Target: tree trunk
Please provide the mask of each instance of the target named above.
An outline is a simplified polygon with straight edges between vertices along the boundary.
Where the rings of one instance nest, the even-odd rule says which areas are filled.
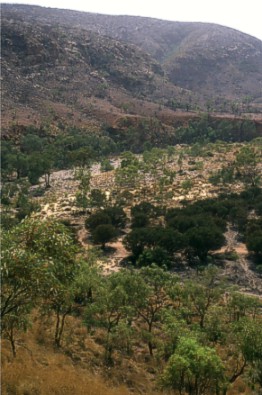
[[[66,317],[69,312],[70,311],[66,311],[66,312],[62,314],[62,317],[60,317],[59,310],[56,315],[57,319],[56,325],[55,336],[55,344],[58,349],[61,345],[61,340],[63,333],[64,328],[65,320]]]
[[[152,358],[153,356],[153,346],[151,341],[148,342],[149,353]]]
[[[204,328],[204,323],[205,315],[201,315],[200,318],[200,327],[203,328]]]
[[[16,348],[14,336],[13,328],[11,328],[9,333],[8,334],[8,338],[10,342],[13,356],[15,359],[16,355]]]
[[[243,365],[241,367],[238,372],[234,373],[229,380],[230,385],[231,384],[234,383],[239,376],[242,375],[246,366],[246,361],[244,361]],[[228,388],[224,388],[222,393],[223,395],[227,395]]]
[[[148,343],[148,347],[150,356],[153,357],[153,345],[151,341],[149,339]],[[152,322],[149,322],[148,325],[148,331],[150,334],[151,336],[152,330]]]
[[[16,350],[15,341],[12,337],[10,340],[12,352],[14,359],[16,356]]]
[[[60,319],[59,309],[56,313],[56,321],[55,336],[55,345],[58,347],[60,347],[59,336]]]
[[[106,342],[105,351],[105,363],[109,366],[113,366],[114,364],[113,357],[112,359],[113,347],[111,343],[110,345],[110,337],[111,327],[109,328],[108,329]]]
[[[49,188],[50,186],[50,173],[46,173],[45,176],[45,180],[46,188]]]

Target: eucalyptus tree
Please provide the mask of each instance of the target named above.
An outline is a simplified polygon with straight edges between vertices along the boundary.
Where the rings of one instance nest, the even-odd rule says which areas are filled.
[[[219,391],[226,386],[226,382],[224,374],[224,367],[222,361],[214,349],[200,344],[193,336],[189,337],[181,337],[175,351],[168,361],[161,378],[162,387],[177,390],[181,395],[186,393],[190,395],[203,395],[208,393],[219,394]]]
[[[135,188],[136,186],[139,182],[141,175],[139,171],[139,166],[135,164],[131,164],[122,168],[118,168],[116,171],[115,180],[116,184],[119,189],[128,188]]]
[[[122,333],[130,333],[131,324],[134,316],[133,299],[134,295],[135,279],[129,272],[123,270],[105,277],[96,288],[92,303],[86,307],[84,315],[84,322],[88,329],[103,328],[106,334],[104,343],[105,353],[105,361],[110,364],[113,363],[113,352],[117,346],[117,334]]]
[[[1,273],[2,279],[1,300],[2,298],[1,315],[4,323],[3,328],[10,328],[11,318],[12,316],[12,325],[17,324],[18,327],[22,321],[25,321],[25,313],[28,313],[35,306],[43,308],[45,312],[49,313],[54,312],[56,319],[54,340],[57,346],[60,346],[61,339],[64,327],[65,318],[71,311],[73,300],[73,290],[72,286],[75,274],[77,270],[76,257],[78,250],[70,232],[64,225],[52,219],[42,220],[31,218],[27,218],[18,225],[3,235],[2,252],[2,268]]]
[[[166,167],[167,161],[167,154],[165,150],[157,148],[154,148],[149,151],[144,151],[143,154],[143,159],[144,173],[146,174],[152,179],[154,188],[154,193],[156,194],[157,193],[157,189],[158,179],[160,175],[162,175]]]
[[[85,209],[87,208],[89,204],[88,200],[87,195],[90,190],[90,184],[92,175],[91,172],[90,167],[86,166],[82,167],[80,167],[75,169],[74,173],[74,177],[79,183],[78,190],[76,194],[76,205]]]
[[[231,385],[241,376],[245,373],[249,373],[249,377],[256,390],[261,390],[262,379],[261,381],[262,373],[262,368],[261,364],[262,356],[262,333],[261,328],[262,322],[260,317],[253,319],[249,317],[244,317],[239,320],[228,324],[226,335],[226,353],[225,358],[227,362],[226,376],[229,383]],[[228,389],[224,389],[223,395],[226,395]]]
[[[102,190],[98,189],[92,189],[89,196],[89,203],[91,207],[95,207],[100,208],[105,207],[107,203],[106,194]]]
[[[133,298],[133,305],[139,320],[141,320],[145,329],[141,332],[146,341],[150,356],[153,356],[153,352],[155,343],[155,332],[157,324],[162,321],[162,312],[169,302],[169,299],[167,291],[168,287],[171,286],[172,282],[176,280],[169,272],[153,264],[149,267],[145,267],[141,269],[137,278],[139,279],[140,285],[137,289],[137,291]]]
[[[181,311],[183,318],[187,320],[187,322],[191,324],[195,322],[195,318],[197,317],[200,328],[204,328],[205,326],[206,317],[210,309],[221,301],[224,291],[224,286],[219,277],[219,273],[216,267],[212,266],[208,266],[200,275],[196,276],[189,280],[185,281],[185,282],[182,288],[182,307]]]
[[[120,157],[121,161],[121,168],[123,168],[133,166],[137,167],[139,163],[139,161],[136,155],[129,151],[126,151],[122,153]]]
[[[235,164],[237,170],[243,182],[247,185],[255,186],[259,184],[261,176],[258,168],[259,156],[254,147],[250,146],[243,146],[237,154]]]

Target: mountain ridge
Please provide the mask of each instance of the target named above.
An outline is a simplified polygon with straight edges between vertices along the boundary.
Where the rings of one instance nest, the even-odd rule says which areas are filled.
[[[120,117],[135,116],[160,118],[163,111],[175,118],[178,111],[184,111],[186,116],[192,111],[235,112],[260,112],[262,104],[262,41],[233,29],[214,24],[190,22],[175,22],[143,17],[127,16],[114,16],[25,5],[12,5],[2,4],[2,46],[3,64],[2,69],[3,91],[3,126],[8,127],[12,118],[12,112],[28,114],[18,117],[18,122],[30,123],[36,116],[37,111],[44,118],[48,117],[52,111],[57,113],[58,118],[63,115],[70,124],[70,113],[73,114],[74,122],[95,125],[105,122],[113,123]]]

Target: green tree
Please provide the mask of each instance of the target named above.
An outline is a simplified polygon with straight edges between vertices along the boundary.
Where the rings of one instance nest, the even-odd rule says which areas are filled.
[[[3,141],[1,145],[1,163],[2,177],[7,179],[13,176],[12,173],[16,172],[17,179],[27,176],[28,172],[28,165],[27,156],[22,153],[9,142]]]
[[[140,176],[139,172],[139,168],[137,165],[131,164],[130,165],[116,170],[115,181],[116,185],[120,188],[132,188],[136,186],[139,181]]]
[[[91,231],[95,229],[97,226],[101,225],[110,224],[114,226],[115,228],[120,229],[124,228],[126,223],[127,217],[122,207],[115,205],[116,206],[111,206],[104,209],[103,210],[99,210],[92,214],[86,219],[85,223],[85,227]]]
[[[258,394],[262,394],[262,334],[261,327],[262,323],[260,319],[250,321],[246,327],[242,336],[243,341],[242,345],[244,354],[249,364],[248,370],[249,370],[248,374],[249,382],[253,390],[258,392]]]
[[[51,169],[53,165],[53,161],[51,158],[50,154],[46,152],[40,154],[40,153],[35,152],[28,156],[28,178],[31,184],[37,184],[41,176],[45,176],[45,182],[46,188],[50,187],[50,181]]]
[[[2,239],[1,244],[2,248],[1,253],[1,260],[2,264],[1,269],[1,318],[20,311],[25,307],[34,305],[34,301],[39,293],[40,289],[40,285],[39,281],[45,273],[43,258],[38,256],[37,252],[26,247],[30,244],[33,237],[28,230],[28,226],[29,220],[26,221],[12,228],[10,231],[2,232]]]
[[[84,322],[88,328],[96,327],[105,329],[106,333],[104,345],[105,349],[105,359],[107,363],[112,364],[113,362],[112,355],[116,345],[117,347],[119,330],[118,325],[123,324],[122,328],[126,332],[127,328],[127,324],[131,325],[133,314],[134,316],[134,311],[132,307],[133,294],[132,275],[125,271],[119,271],[121,272],[111,274],[105,278],[97,290],[92,304],[88,305],[85,311],[84,318]]]
[[[236,160],[235,164],[238,171],[243,181],[246,185],[256,186],[259,183],[260,179],[260,174],[257,165],[259,159],[255,149],[253,147],[247,146],[243,146],[239,152],[236,156]]]
[[[137,258],[144,251],[145,247],[153,248],[160,247],[168,252],[168,253],[171,258],[175,251],[176,252],[184,248],[184,237],[178,232],[169,227],[165,228],[160,227],[134,228],[127,234],[124,240],[124,244],[127,249],[132,251],[135,258]]]
[[[101,244],[103,249],[105,249],[105,245],[109,242],[115,240],[115,239],[117,236],[117,231],[115,227],[113,225],[109,224],[103,224],[98,226],[93,230],[92,234],[93,240],[95,244]]]
[[[56,318],[54,338],[54,342],[57,347],[60,347],[65,323],[66,316],[71,313],[74,300],[74,279],[79,267],[76,260],[78,249],[70,231],[65,225],[51,219],[50,220],[42,221],[41,225],[37,224],[32,224],[33,236],[33,243],[32,248],[38,251],[46,262],[46,275],[45,280],[41,286],[41,296],[44,300],[43,309],[46,313],[54,312]]]
[[[188,337],[181,337],[174,354],[170,358],[164,370],[161,380],[162,386],[165,388],[170,388],[174,390],[178,390],[180,395],[187,393],[190,395],[203,395],[209,393],[218,393],[219,389],[225,385],[224,370],[224,365],[214,349],[199,344],[196,339]]]
[[[90,167],[84,166],[76,169],[75,168],[74,177],[79,183],[78,190],[76,196],[76,205],[85,209],[87,208],[88,204],[88,202],[87,195],[90,189],[91,175]]]
[[[201,262],[205,263],[207,259],[208,252],[211,250],[215,250],[221,248],[225,242],[225,238],[222,231],[216,226],[213,226],[212,228],[204,226],[195,227],[191,228],[187,231],[185,235],[188,241],[188,245],[192,250],[195,255],[199,258]]]
[[[145,247],[148,243],[147,244],[148,236],[148,228],[133,228],[132,231],[127,234],[123,241],[124,246],[129,250],[133,252],[131,253],[137,258],[143,251]]]
[[[149,218],[147,214],[142,213],[138,213],[132,216],[132,222],[131,227],[134,228],[141,228],[146,227],[149,223]]]
[[[262,230],[256,229],[258,230],[254,230],[254,232],[250,233],[249,231],[246,238],[246,243],[248,250],[254,252],[257,257],[262,256]]]
[[[100,208],[106,205],[106,196],[104,192],[99,189],[92,189],[89,196],[90,206],[92,207],[96,207]]]
[[[88,254],[81,257],[78,263],[78,269],[76,274],[74,278],[74,285],[75,289],[74,300],[78,305],[82,306],[86,306],[93,302],[94,298],[100,287],[103,281],[101,270],[96,264],[97,261],[100,257],[100,252],[96,249],[88,249]]]
[[[156,324],[162,320],[161,314],[168,302],[167,289],[172,283],[172,278],[170,273],[154,265],[142,268],[137,278],[136,291],[133,296],[132,305],[134,306],[136,313],[140,320],[142,320],[146,326],[146,330],[142,334],[147,343],[150,356],[153,356],[153,352],[155,344],[154,332]]]
[[[255,297],[246,295],[234,290],[228,295],[227,305],[227,309],[229,316],[230,322],[238,321],[244,317],[250,316],[255,319],[259,314],[260,309],[262,305],[261,301]]]
[[[131,207],[131,215],[134,216],[141,214],[148,215],[146,216],[150,219],[155,219],[159,216],[161,215],[161,210],[156,206],[149,202],[148,202],[143,201],[138,204]]]
[[[226,373],[228,383],[233,384],[245,372],[249,370],[252,379],[252,373],[254,373],[253,380],[253,384],[259,388],[261,383],[261,377],[262,373],[261,369],[262,351],[262,337],[261,326],[262,322],[260,317],[253,319],[249,317],[245,317],[237,321],[232,323],[228,326],[226,343],[227,345],[227,354],[226,356],[228,369]],[[223,395],[226,395],[227,391],[225,388]]]
[[[187,307],[187,310],[192,317],[198,316],[199,320],[199,326],[204,329],[206,316],[211,307],[218,303],[223,293],[223,287],[219,284],[218,277],[218,271],[214,266],[209,266],[202,274],[186,282],[185,283],[183,291],[183,305]]]
[[[21,140],[21,151],[26,154],[29,155],[35,152],[41,152],[43,149],[43,145],[44,141],[38,136],[34,134],[26,134]]]
[[[1,273],[3,286],[1,292],[2,301],[1,314],[4,322],[5,318],[10,321],[11,314],[13,318],[13,323],[20,323],[20,318],[23,319],[25,310],[31,309],[37,303],[44,300],[41,304],[46,312],[54,311],[56,316],[55,337],[55,343],[59,347],[64,326],[65,317],[71,310],[71,304],[73,299],[72,284],[77,268],[75,258],[77,251],[73,238],[68,229],[60,223],[50,219],[44,221],[30,218],[29,217],[8,232],[4,234],[3,242],[2,259],[3,265]],[[14,314],[17,314],[17,321],[14,320]]]
[[[125,227],[127,219],[127,216],[123,208],[118,205],[112,205],[114,206],[110,206],[104,209],[104,213],[110,217],[112,225],[119,229],[123,229]]]
[[[22,307],[19,312],[18,308],[14,310],[10,314],[6,315],[2,321],[1,330],[3,337],[7,339],[10,343],[12,351],[13,357],[16,357],[16,338],[21,331],[25,332],[28,328],[29,324],[29,314],[32,306],[27,305]]]
[[[39,211],[40,207],[40,205],[36,202],[35,202],[31,199],[27,198],[29,197],[21,192],[18,195],[16,203],[16,207],[18,210],[16,217],[17,218],[20,220],[24,219],[27,216],[34,212]]]
[[[14,156],[10,158],[10,166],[16,170],[17,175],[17,179],[27,176],[29,171],[28,158],[27,156],[19,152],[17,152]]]
[[[82,168],[90,166],[91,161],[94,156],[94,153],[92,148],[85,146],[83,147],[79,147],[79,148],[72,151],[66,152],[68,160],[68,162],[72,164],[73,165],[78,166]]]
[[[121,168],[130,167],[135,166],[136,168],[139,162],[136,155],[129,151],[127,151],[121,154]]]
[[[85,226],[87,230],[88,228],[91,232],[95,230],[99,225],[103,225],[112,224],[111,218],[109,216],[104,210],[100,210],[90,215],[85,221]]]
[[[157,244],[166,250],[170,254],[171,258],[175,252],[182,251],[184,248],[186,244],[185,243],[185,237],[179,232],[175,230],[170,227],[165,227],[167,228],[159,228],[159,229],[156,233],[156,240]]]
[[[114,170],[114,166],[111,163],[109,159],[105,159],[101,161],[101,170],[102,172],[106,172]]]
[[[145,249],[142,254],[141,253],[137,261],[137,265],[140,267],[145,266],[150,266],[153,264],[157,264],[155,265],[165,267],[167,268],[171,266],[171,263],[168,252],[164,249],[162,247],[156,246],[155,248],[151,249]]]

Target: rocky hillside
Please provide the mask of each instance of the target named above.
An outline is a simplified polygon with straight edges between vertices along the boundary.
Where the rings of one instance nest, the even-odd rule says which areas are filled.
[[[143,18],[124,16],[112,16],[73,12],[52,10],[52,18],[59,23],[68,23],[106,35],[118,40],[134,44],[149,54],[161,64],[169,79],[176,85],[209,96],[226,96],[232,98],[236,98],[248,95],[257,100],[261,100],[261,85],[256,82],[262,82],[262,44],[259,40],[233,29],[213,24],[197,23],[172,22],[148,18]],[[50,17],[51,10],[42,10],[41,16],[42,21]]]
[[[4,129],[12,123],[28,124],[40,122],[40,117],[72,124],[90,125],[100,128],[102,123],[113,124],[125,115],[133,117],[157,117],[163,122],[163,118],[168,119],[170,124],[178,116],[177,111],[202,110],[210,109],[227,113],[238,107],[245,110],[259,112],[262,103],[261,94],[262,72],[262,45],[261,41],[235,30],[212,24],[171,22],[147,18],[103,15],[22,5],[12,5],[2,4],[2,77],[3,99],[2,122]]]

